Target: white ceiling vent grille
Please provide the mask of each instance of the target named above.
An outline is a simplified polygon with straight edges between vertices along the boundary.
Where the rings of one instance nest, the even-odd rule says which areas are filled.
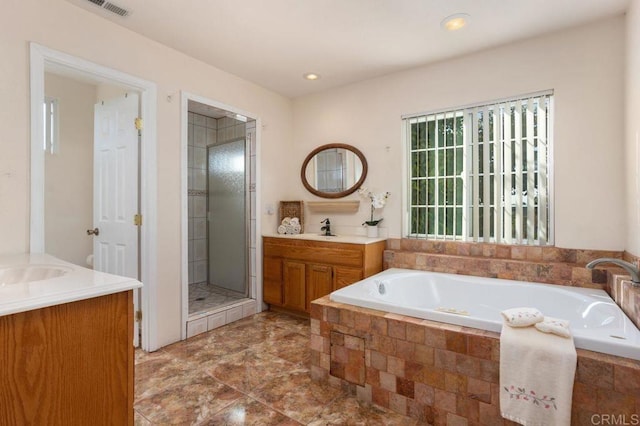
[[[128,16],[131,12],[115,4],[105,0],[86,0],[91,3],[100,7],[108,11],[118,15],[122,17]]]
[[[112,3],[108,2],[104,2],[103,8],[111,12],[123,17],[128,15],[129,11]]]

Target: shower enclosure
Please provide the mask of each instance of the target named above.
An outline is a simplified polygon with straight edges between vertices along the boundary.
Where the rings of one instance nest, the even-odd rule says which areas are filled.
[[[210,284],[228,292],[232,296],[247,297],[247,235],[246,204],[247,198],[245,169],[246,159],[245,138],[238,140],[208,147],[208,166],[207,170],[208,180],[208,204],[209,280]]]
[[[189,280],[188,284],[189,302],[188,314],[193,315],[211,311],[248,299],[250,295],[250,282],[255,272],[251,272],[249,259],[253,244],[249,239],[251,222],[250,217],[250,150],[246,136],[250,125],[256,125],[234,119],[225,111],[211,108],[203,109],[198,105],[189,103],[188,160],[189,236],[188,240]]]

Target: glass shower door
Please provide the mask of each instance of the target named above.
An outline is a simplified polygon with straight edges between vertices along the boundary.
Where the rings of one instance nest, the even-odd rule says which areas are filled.
[[[247,259],[248,247],[247,236],[246,179],[245,175],[246,155],[246,146],[245,139],[234,141],[208,147],[207,157],[208,193],[209,284],[247,296]]]

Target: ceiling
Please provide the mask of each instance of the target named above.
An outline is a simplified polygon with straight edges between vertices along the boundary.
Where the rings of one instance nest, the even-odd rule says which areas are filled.
[[[130,11],[129,16],[121,17],[90,3],[97,0],[66,0],[71,3],[225,71],[292,98],[430,63],[522,39],[624,13],[630,0],[316,0],[108,0],[114,4]],[[456,13],[470,14],[468,26],[456,32],[445,31],[440,25],[443,18]],[[321,75],[318,81],[306,81],[302,76],[310,71]]]

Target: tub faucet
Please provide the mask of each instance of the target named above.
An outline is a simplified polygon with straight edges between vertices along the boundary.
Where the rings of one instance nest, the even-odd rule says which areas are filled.
[[[321,231],[322,231],[326,232],[323,234],[326,236],[332,236],[331,230],[330,226],[331,226],[329,217],[320,222],[324,224],[325,225],[321,227]]]
[[[635,287],[640,287],[640,270],[634,265],[630,263],[620,259],[614,258],[599,258],[590,262],[585,266],[589,269],[593,269],[597,265],[601,263],[611,263],[619,266],[626,270],[631,276],[632,286]]]

